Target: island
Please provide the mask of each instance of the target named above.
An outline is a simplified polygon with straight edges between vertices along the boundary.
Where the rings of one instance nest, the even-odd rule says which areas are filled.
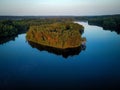
[[[86,38],[84,38],[81,36],[84,31],[84,27],[83,26],[76,23],[70,22],[54,22],[54,23],[38,25],[34,25],[30,26],[28,32],[26,33],[26,37],[27,41],[32,42],[37,44],[46,46],[60,49],[64,49],[75,48],[79,47],[84,44],[84,43],[86,40]]]

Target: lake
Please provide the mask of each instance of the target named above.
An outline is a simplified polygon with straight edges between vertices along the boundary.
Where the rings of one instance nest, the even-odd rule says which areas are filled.
[[[75,22],[81,24],[85,27],[84,34],[81,36],[86,37],[87,40],[86,45],[87,46],[80,49],[68,51],[69,52],[64,52],[54,51],[53,49],[49,49],[41,48],[40,46],[34,45],[26,41],[26,34],[21,34],[12,41],[12,40],[3,44],[0,45],[0,89],[28,89],[32,90],[39,89],[45,90],[43,89],[54,90],[56,89],[63,90],[63,89],[68,90],[90,89],[94,88],[95,89],[115,89],[119,88],[120,90],[120,36],[116,32],[112,32],[108,30],[103,30],[101,27],[89,25],[88,24],[87,22]]]

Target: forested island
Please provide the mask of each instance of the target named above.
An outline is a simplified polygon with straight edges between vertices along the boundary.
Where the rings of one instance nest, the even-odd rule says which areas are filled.
[[[48,46],[61,49],[73,48],[78,47],[82,45],[82,41],[83,43],[86,39],[81,37],[82,32],[83,34],[84,29],[85,28],[81,25],[71,22],[54,22],[56,23],[48,24],[37,25],[30,26],[29,31],[28,31],[26,36],[27,40],[41,45]]]

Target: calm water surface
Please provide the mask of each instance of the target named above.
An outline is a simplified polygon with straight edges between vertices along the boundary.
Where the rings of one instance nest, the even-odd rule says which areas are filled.
[[[52,52],[49,52],[45,50],[39,50],[35,47],[33,47],[27,42],[25,38],[26,34],[22,34],[17,37],[16,37],[14,41],[10,41],[6,43],[0,45],[0,89],[29,89],[43,89],[41,90],[48,89],[74,89],[72,90],[81,89],[93,89],[91,88],[99,89],[108,88],[115,89],[119,88],[120,90],[120,37],[117,33],[103,30],[101,27],[93,26],[88,25],[87,22],[76,22],[82,24],[85,28],[84,34],[83,35],[87,40],[86,45],[86,49],[79,52],[79,53],[72,55],[70,55],[66,58],[61,55],[58,55]]]

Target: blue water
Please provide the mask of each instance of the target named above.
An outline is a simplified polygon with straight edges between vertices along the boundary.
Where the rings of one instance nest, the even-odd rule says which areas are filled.
[[[40,51],[36,48],[32,48],[30,44],[26,41],[26,37],[25,39],[26,34],[22,34],[17,37],[16,37],[14,41],[10,41],[6,43],[0,45],[0,89],[34,89],[32,90],[38,89],[42,90],[47,89],[49,90],[54,89],[52,90],[61,89],[69,90],[90,89],[109,89],[115,89],[119,88],[120,90],[120,35],[114,32],[108,31],[103,30],[101,27],[88,25],[87,22],[76,22],[82,24],[85,28],[84,34],[81,36],[86,37],[87,40],[86,45],[86,49],[81,51],[78,55],[71,55],[66,58],[65,58],[61,55],[56,55],[55,53],[51,53],[45,50]]]

